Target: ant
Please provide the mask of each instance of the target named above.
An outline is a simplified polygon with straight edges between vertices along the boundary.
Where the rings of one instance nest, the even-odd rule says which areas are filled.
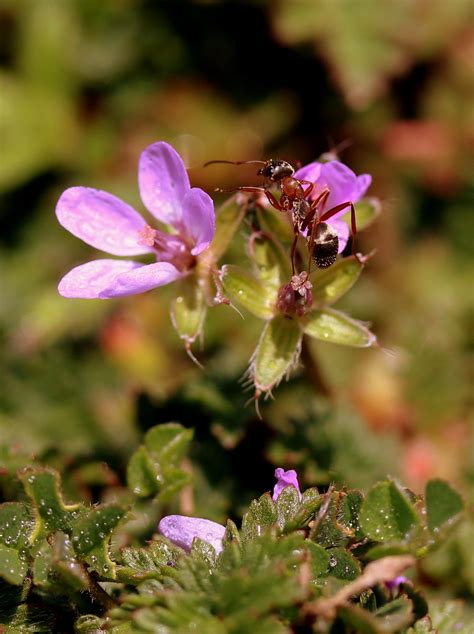
[[[356,224],[354,204],[349,200],[323,212],[323,208],[330,194],[329,188],[324,188],[313,201],[308,199],[314,188],[314,183],[294,178],[295,168],[286,161],[278,159],[270,159],[266,161],[259,160],[239,161],[213,160],[205,163],[204,167],[217,163],[223,163],[236,165],[253,164],[263,165],[257,173],[265,178],[263,186],[240,186],[231,190],[216,189],[216,191],[229,193],[235,191],[242,191],[252,193],[264,193],[272,207],[279,211],[291,214],[294,236],[290,254],[293,274],[295,274],[295,259],[297,243],[300,232],[305,233],[310,255],[308,269],[311,270],[311,260],[315,263],[316,267],[323,269],[332,265],[336,260],[339,248],[339,240],[337,232],[327,221],[336,214],[345,209],[350,208],[351,216],[351,227],[353,238],[356,234]],[[275,183],[279,189],[281,194],[278,201],[268,189]]]

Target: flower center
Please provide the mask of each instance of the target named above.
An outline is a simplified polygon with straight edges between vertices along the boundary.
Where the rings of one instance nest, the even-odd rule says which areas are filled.
[[[194,267],[196,263],[196,257],[191,254],[192,245],[178,235],[167,234],[155,229],[146,224],[143,229],[138,232],[138,240],[140,244],[143,244],[151,248],[155,251],[158,261],[162,261],[171,263],[179,270],[183,272],[188,270]]]

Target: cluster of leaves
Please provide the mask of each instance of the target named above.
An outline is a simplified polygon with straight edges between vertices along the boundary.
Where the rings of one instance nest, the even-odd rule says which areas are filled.
[[[408,580],[393,590],[386,585],[428,551],[436,547],[463,512],[463,503],[459,495],[443,480],[429,481],[424,498],[414,496],[394,481],[379,482],[364,496],[360,491],[330,488],[325,493],[311,487],[300,496],[296,489],[288,486],[274,502],[268,492],[252,502],[239,528],[229,519],[220,556],[210,545],[196,537],[189,554],[157,535],[147,546],[127,544],[121,537],[127,534],[124,522],[138,511],[139,497],[161,502],[180,490],[188,480],[179,467],[193,434],[174,422],[153,428],[132,457],[127,474],[129,486],[136,493],[130,509],[118,502],[89,507],[83,503],[65,504],[59,474],[51,468],[35,465],[25,466],[9,477],[19,500],[0,504],[0,569],[2,604],[0,622],[6,632],[26,631],[127,632],[289,632],[304,626],[315,632],[329,631],[378,633],[408,631],[433,633],[425,599]],[[448,634],[453,621],[448,619],[446,625],[436,631]]]

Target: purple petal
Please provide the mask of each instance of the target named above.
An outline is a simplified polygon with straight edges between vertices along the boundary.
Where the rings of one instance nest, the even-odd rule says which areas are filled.
[[[340,253],[343,251],[347,244],[350,232],[348,224],[342,220],[335,219],[331,219],[327,222],[337,231],[339,240],[338,253]]]
[[[353,204],[354,203],[358,202],[366,193],[372,182],[372,177],[368,174],[364,174],[357,177],[356,181]]]
[[[272,497],[273,501],[276,501],[282,492],[285,487],[289,486],[293,486],[297,491],[300,499],[302,498],[297,477],[297,474],[295,470],[291,470],[285,471],[281,468],[277,468],[275,471],[275,478],[277,478],[277,482],[274,487]]]
[[[299,169],[295,172],[294,177],[299,180],[306,180],[315,183],[317,182],[320,176],[322,164],[318,162],[313,162]]]
[[[390,590],[394,590],[398,589],[400,585],[407,582],[409,580],[404,576],[400,575],[391,580],[385,582],[385,586]]]
[[[195,247],[191,250],[192,255],[197,255],[208,247],[213,238],[215,230],[215,220],[214,205],[212,200],[208,194],[199,188],[192,188],[187,194],[183,202],[183,233],[193,241]]]
[[[64,297],[71,298],[95,299],[102,297],[101,293],[114,282],[118,275],[135,269],[144,265],[136,262],[124,260],[98,259],[76,267],[64,276],[60,282],[58,288],[59,293]]]
[[[324,208],[328,210],[338,205],[349,201],[354,202],[354,196],[356,188],[356,176],[352,170],[342,163],[338,161],[332,161],[322,164],[321,172],[318,184],[320,188],[328,187],[331,190]]]
[[[189,552],[190,552],[194,538],[198,538],[206,542],[212,546],[218,555],[222,550],[222,542],[225,532],[225,527],[215,522],[206,519],[182,516],[183,515],[170,515],[161,519],[158,527],[160,532],[171,542]]]
[[[77,237],[94,247],[114,255],[138,255],[150,252],[149,248],[138,242],[138,233],[145,227],[145,222],[139,213],[127,204],[116,197],[104,191],[83,187],[74,187],[66,190],[61,196],[56,207],[56,214],[60,224]]]
[[[190,189],[189,179],[182,159],[172,146],[164,142],[157,142],[147,147],[141,155],[139,163],[139,185],[141,197],[146,207],[158,220],[171,225],[179,231],[182,227],[182,201]]]
[[[110,284],[100,292],[100,298],[104,299],[129,295],[138,294],[169,283],[183,276],[183,274],[174,266],[167,262],[158,262],[147,265],[140,265],[137,267],[119,274],[114,278],[110,280]]]

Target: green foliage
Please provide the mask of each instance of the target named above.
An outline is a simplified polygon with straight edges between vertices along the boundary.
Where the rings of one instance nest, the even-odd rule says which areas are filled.
[[[158,496],[159,500],[167,500],[192,480],[190,475],[181,469],[179,465],[188,448],[193,436],[193,431],[184,429],[180,424],[171,423],[154,427],[147,432],[144,439],[144,444],[137,449],[130,459],[127,470],[127,481],[129,486],[137,496],[142,497]]]

